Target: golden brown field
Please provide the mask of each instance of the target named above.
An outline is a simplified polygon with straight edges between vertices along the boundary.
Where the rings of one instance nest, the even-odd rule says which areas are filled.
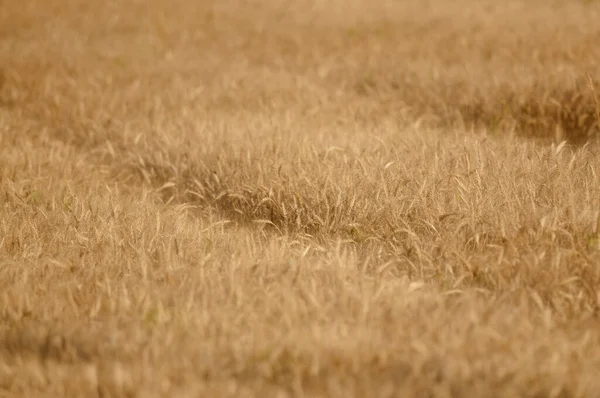
[[[175,0],[169,1],[7,0],[0,3],[0,397],[599,397],[600,393],[600,149],[600,3],[596,1],[520,0],[395,1],[341,0]]]

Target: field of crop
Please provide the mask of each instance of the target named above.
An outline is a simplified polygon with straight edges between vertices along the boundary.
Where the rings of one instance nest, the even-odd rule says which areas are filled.
[[[596,1],[520,0],[395,1],[389,0],[146,0],[8,0],[0,3],[0,397],[600,397],[600,72],[600,3]]]

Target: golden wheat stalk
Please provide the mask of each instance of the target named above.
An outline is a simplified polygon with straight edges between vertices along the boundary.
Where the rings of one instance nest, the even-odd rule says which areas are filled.
[[[591,75],[587,74],[588,81],[593,97],[595,105],[595,110],[596,126],[599,131],[600,129],[600,103],[595,87],[594,81]]]

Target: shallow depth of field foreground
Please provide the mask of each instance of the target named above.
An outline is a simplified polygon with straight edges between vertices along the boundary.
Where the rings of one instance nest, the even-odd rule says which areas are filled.
[[[147,1],[19,0],[0,5],[0,397],[600,397],[600,117],[600,3],[594,1],[509,0],[497,1],[237,0],[151,0]]]

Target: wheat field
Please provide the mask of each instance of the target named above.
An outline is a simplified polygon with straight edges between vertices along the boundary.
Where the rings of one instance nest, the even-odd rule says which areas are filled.
[[[395,1],[341,0],[147,0],[99,1],[77,0],[8,0],[0,3],[0,397],[600,397],[600,143],[600,3],[596,1],[520,0]]]

